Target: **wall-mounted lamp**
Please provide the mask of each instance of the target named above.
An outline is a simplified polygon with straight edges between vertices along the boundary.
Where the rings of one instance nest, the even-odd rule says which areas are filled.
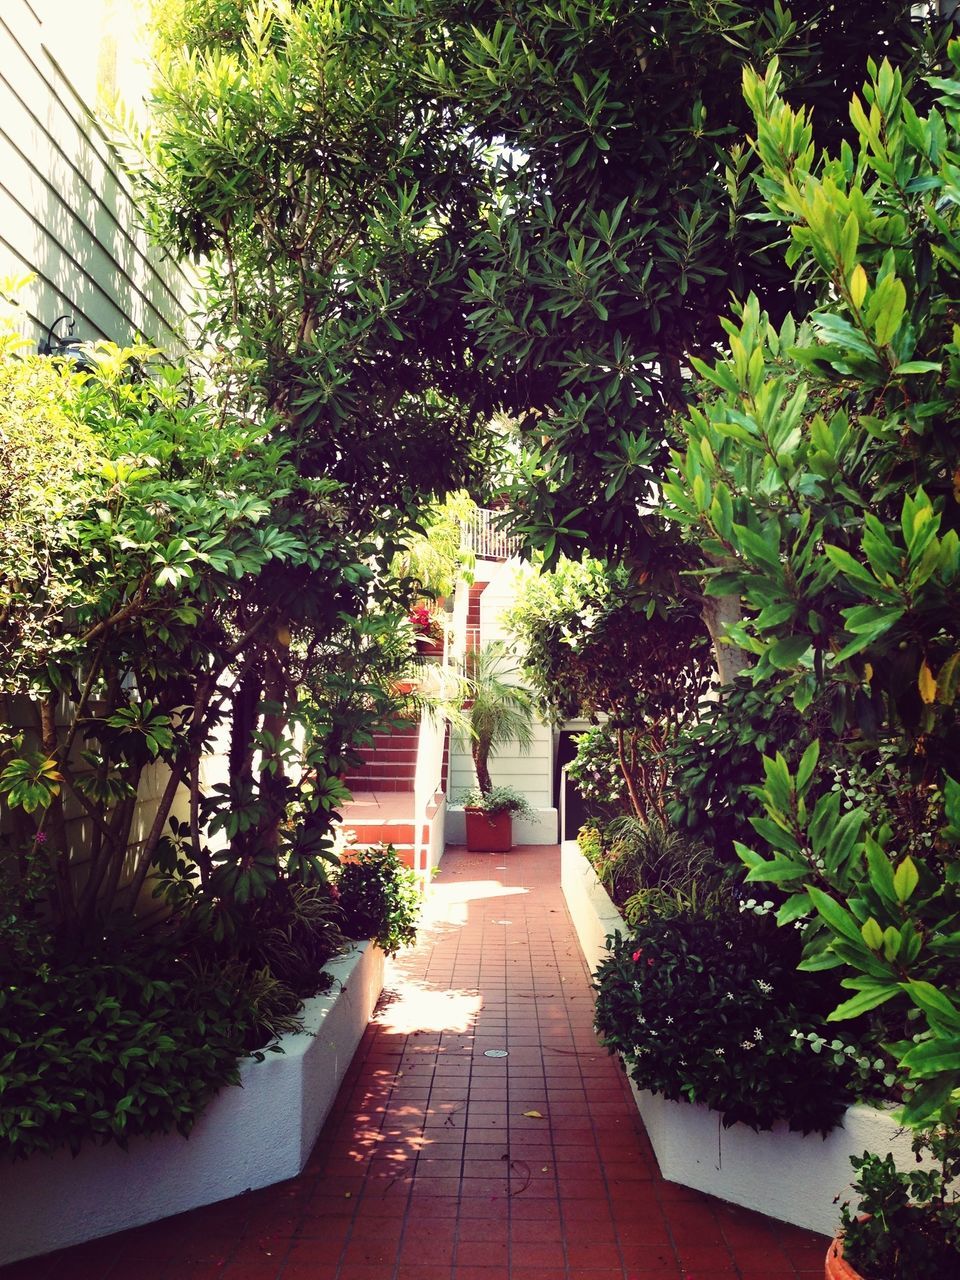
[[[82,341],[74,336],[76,325],[75,319],[68,313],[58,317],[49,327],[46,336],[38,344],[39,355],[68,359],[81,369],[90,368],[90,360],[84,351]],[[65,320],[67,324],[66,334],[62,336],[55,331]]]
[[[58,317],[49,327],[45,338],[38,343],[38,353],[45,356],[62,355],[68,354],[72,348],[79,346],[79,340],[73,337],[76,325],[73,317],[68,313]],[[62,337],[56,333],[58,327],[64,320],[68,322],[66,336]]]

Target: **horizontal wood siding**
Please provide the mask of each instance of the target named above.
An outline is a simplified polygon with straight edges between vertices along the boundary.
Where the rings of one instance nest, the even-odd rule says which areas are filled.
[[[36,274],[36,281],[20,296],[23,307],[20,327],[26,339],[38,343],[57,316],[69,312],[76,320],[76,338],[107,338],[125,345],[139,335],[168,350],[181,348],[193,286],[186,270],[150,247],[127,182],[102,129],[93,117],[93,104],[83,101],[51,45],[56,44],[41,18],[49,9],[21,0],[6,0],[0,8],[0,275]]]

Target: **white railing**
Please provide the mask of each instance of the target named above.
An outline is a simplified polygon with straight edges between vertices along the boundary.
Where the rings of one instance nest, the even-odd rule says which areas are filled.
[[[495,523],[503,518],[504,512],[490,509],[474,508],[461,522],[461,536],[464,549],[471,551],[478,559],[505,560],[517,553],[521,540],[516,536],[508,533]]]
[[[441,788],[444,745],[446,733],[446,719],[438,709],[426,707],[421,713],[417,747],[417,754],[414,784],[414,863],[416,870],[420,872],[422,857],[429,843],[429,807],[436,794]]]

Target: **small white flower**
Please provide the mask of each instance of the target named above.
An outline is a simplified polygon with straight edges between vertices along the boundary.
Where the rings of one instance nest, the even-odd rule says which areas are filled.
[[[722,1047],[714,1050],[715,1056],[722,1057],[725,1055],[725,1051]]]
[[[761,992],[768,995],[773,989],[772,985],[761,979],[757,979],[757,984]]]
[[[758,1042],[762,1041],[763,1037],[762,1031],[758,1028],[755,1028],[753,1034],[754,1040]]]
[[[751,1050],[756,1047],[753,1041],[749,1040],[744,1040],[746,1041],[741,1042],[741,1048],[745,1050]]]
[[[668,1015],[665,1020],[668,1025],[673,1024],[674,1020],[673,1016]]]

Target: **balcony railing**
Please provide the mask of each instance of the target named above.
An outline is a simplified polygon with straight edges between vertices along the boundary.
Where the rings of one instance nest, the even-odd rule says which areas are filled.
[[[489,509],[475,508],[465,519],[461,520],[461,536],[464,549],[472,551],[478,559],[505,560],[516,554],[520,546],[520,538],[509,534],[495,523],[503,518],[503,511]]]

